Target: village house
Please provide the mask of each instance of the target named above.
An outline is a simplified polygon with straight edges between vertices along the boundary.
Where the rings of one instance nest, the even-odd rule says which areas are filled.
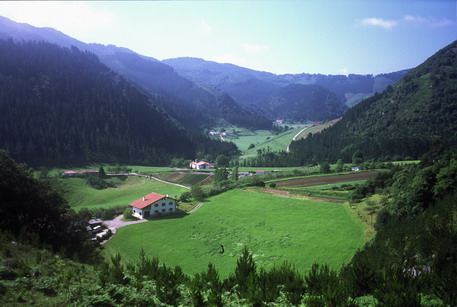
[[[100,174],[99,173],[99,171],[94,169],[87,169],[89,170],[84,170],[79,172],[79,176],[96,175]]]
[[[176,199],[170,198],[167,194],[166,196],[159,194],[155,193],[151,193],[129,204],[132,208],[132,215],[136,217],[141,219],[159,215],[175,213],[176,211]]]
[[[70,170],[66,170],[68,171],[64,171],[62,175],[64,177],[76,177],[78,174],[78,172]]]
[[[196,161],[192,161],[189,165],[190,168],[195,169],[210,169],[215,168],[215,165],[211,163],[203,161],[198,161],[197,159]]]

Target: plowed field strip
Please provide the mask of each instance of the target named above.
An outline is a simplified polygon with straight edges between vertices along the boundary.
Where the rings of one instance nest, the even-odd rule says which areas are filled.
[[[362,180],[366,180],[372,178],[376,174],[381,171],[369,171],[367,172],[362,172],[347,174],[339,175],[323,176],[315,177],[299,178],[281,181],[277,181],[276,184],[277,187],[306,187],[337,183],[349,181]]]

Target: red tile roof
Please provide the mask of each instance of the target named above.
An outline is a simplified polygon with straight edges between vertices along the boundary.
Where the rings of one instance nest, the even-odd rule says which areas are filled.
[[[143,197],[129,204],[129,205],[139,209],[142,209],[152,204],[157,201],[161,200],[162,198],[166,198],[166,196],[160,194],[154,193],[150,193]]]

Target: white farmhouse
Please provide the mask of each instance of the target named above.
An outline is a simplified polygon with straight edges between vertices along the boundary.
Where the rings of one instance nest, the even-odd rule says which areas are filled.
[[[132,215],[141,219],[165,214],[176,213],[176,199],[170,198],[167,194],[166,196],[159,194],[155,193],[151,193],[129,204],[132,208]]]
[[[197,161],[193,161],[189,164],[190,168],[195,169],[210,169],[215,168],[215,165],[211,163],[203,161],[201,161],[195,160]]]

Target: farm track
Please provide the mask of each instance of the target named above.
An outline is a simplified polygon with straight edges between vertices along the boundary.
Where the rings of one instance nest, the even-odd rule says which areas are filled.
[[[368,172],[350,173],[352,174],[333,175],[327,176],[311,177],[292,179],[280,181],[277,181],[276,184],[277,187],[308,187],[329,184],[339,183],[349,181],[366,180],[371,178],[382,171],[366,171]]]

